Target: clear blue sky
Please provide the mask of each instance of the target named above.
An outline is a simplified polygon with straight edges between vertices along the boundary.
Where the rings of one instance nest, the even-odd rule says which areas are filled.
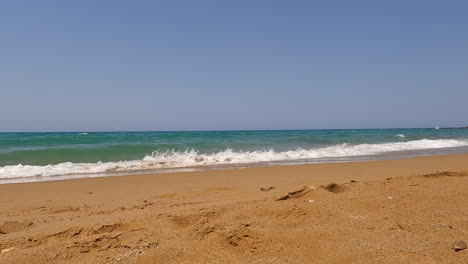
[[[182,130],[411,127],[453,126],[468,125],[468,1],[368,1],[7,1],[0,2],[0,131]]]

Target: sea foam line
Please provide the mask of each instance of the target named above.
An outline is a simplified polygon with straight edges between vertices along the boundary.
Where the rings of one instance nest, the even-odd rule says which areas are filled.
[[[446,148],[468,146],[468,140],[444,139],[435,140],[423,139],[414,141],[374,144],[361,144],[357,145],[343,144],[314,149],[298,149],[280,152],[272,150],[242,151],[237,152],[230,149],[224,151],[211,154],[202,154],[193,149],[180,152],[175,151],[155,152],[141,160],[124,161],[114,162],[80,163],[67,162],[54,165],[38,166],[20,164],[0,167],[0,179],[8,179],[34,177],[40,176],[45,177],[78,174],[87,174],[106,173],[167,168],[177,168],[223,164],[242,164],[262,162],[285,161],[289,161],[310,159],[333,158],[376,155],[389,152],[428,149]]]

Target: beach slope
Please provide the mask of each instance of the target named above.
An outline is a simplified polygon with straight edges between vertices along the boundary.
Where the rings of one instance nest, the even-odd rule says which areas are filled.
[[[421,263],[468,263],[468,249],[455,251],[452,247],[464,247],[460,240],[468,242],[468,154],[460,154],[395,160],[289,166],[114,177],[0,185],[0,263]]]

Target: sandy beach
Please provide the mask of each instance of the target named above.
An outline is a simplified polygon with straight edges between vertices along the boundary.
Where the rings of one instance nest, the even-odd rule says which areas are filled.
[[[468,263],[468,249],[455,251],[452,244],[461,240],[468,242],[468,154],[459,154],[395,160],[271,167],[112,177],[31,183],[0,185],[0,263]]]
[[[0,90],[0,264],[117,264],[121,263],[146,264],[381,264],[468,264],[468,73],[468,1],[425,1],[421,3],[398,1],[162,1],[6,1],[0,7],[1,67]]]

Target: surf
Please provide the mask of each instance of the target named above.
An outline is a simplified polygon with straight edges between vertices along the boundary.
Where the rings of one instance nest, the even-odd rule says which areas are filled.
[[[68,175],[78,175],[125,172],[137,172],[152,170],[174,168],[182,168],[237,164],[249,164],[267,162],[300,161],[304,163],[313,160],[318,163],[322,159],[364,156],[370,157],[374,155],[402,151],[451,148],[468,146],[468,139],[422,139],[413,141],[370,144],[352,144],[344,143],[326,147],[305,149],[299,148],[283,151],[277,151],[273,149],[265,149],[249,151],[235,151],[229,148],[215,153],[202,153],[195,149],[187,149],[183,151],[172,150],[156,151],[139,160],[134,160],[110,162],[82,163],[66,162],[42,166],[36,165],[9,165],[0,167],[0,179],[22,179],[36,177],[48,177]]]

